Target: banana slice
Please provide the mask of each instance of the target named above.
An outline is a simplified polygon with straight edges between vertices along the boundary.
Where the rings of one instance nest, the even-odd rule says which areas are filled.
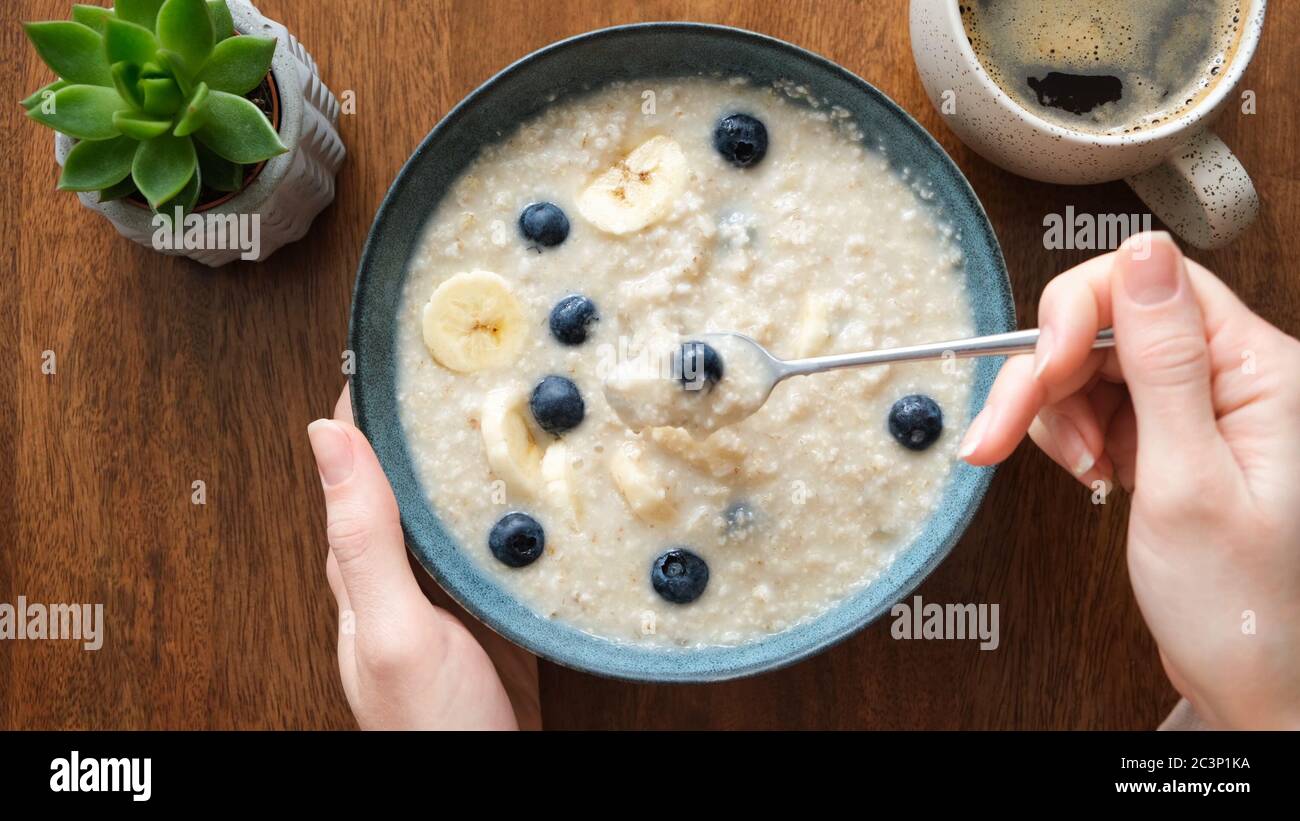
[[[643,143],[616,165],[600,175],[578,196],[577,203],[581,215],[600,230],[617,235],[633,233],[667,216],[685,188],[687,177],[686,159],[679,144],[668,137],[658,136]]]
[[[424,342],[435,360],[448,369],[462,373],[503,366],[514,361],[522,349],[525,339],[526,325],[522,308],[506,280],[492,272],[478,270],[454,275],[439,285],[424,308],[422,322]]]
[[[660,480],[643,461],[643,453],[639,446],[631,442],[626,442],[614,449],[609,460],[609,468],[616,486],[635,515],[648,523],[661,522],[671,517],[674,508],[666,483]]]
[[[580,510],[579,498],[575,492],[575,482],[570,458],[564,442],[556,441],[546,448],[540,467],[544,493],[549,502],[559,510],[565,511],[571,523],[576,526]]]
[[[802,306],[798,323],[794,348],[794,355],[798,357],[808,357],[818,354],[830,338],[829,320],[830,308],[829,302],[825,295],[809,291]]]
[[[480,428],[490,469],[499,478],[506,482],[508,490],[530,497],[537,497],[542,486],[542,470],[543,452],[525,418],[527,395],[524,390],[516,386],[494,389],[485,398],[481,415]]]

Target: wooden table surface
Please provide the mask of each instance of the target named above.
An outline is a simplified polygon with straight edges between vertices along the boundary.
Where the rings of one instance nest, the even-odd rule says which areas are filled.
[[[50,79],[16,23],[67,17],[69,0],[11,0],[0,7],[2,133],[4,271],[0,273],[0,443],[0,601],[104,602],[108,633],[102,650],[87,653],[71,642],[0,642],[0,728],[353,728],[334,665],[335,608],[324,577],[323,504],[304,427],[329,411],[339,391],[351,289],[360,252],[379,201],[410,151],[451,106],[501,67],[548,42],[591,29],[638,20],[707,20],[764,32],[826,55],[882,89],[934,134],[966,173],[989,213],[1010,269],[1023,327],[1030,323],[1044,283],[1088,253],[1044,250],[1042,219],[1048,212],[1137,213],[1146,210],[1123,184],[1062,188],[1012,177],[962,147],[927,101],[910,55],[905,2],[677,0],[614,1],[255,0],[264,13],[287,24],[312,53],[334,92],[355,91],[356,111],[339,125],[349,151],[334,204],[319,217],[307,238],[263,262],[213,270],[133,245],[67,193],[57,193],[51,132],[25,120],[16,101]],[[886,619],[828,652],[785,671],[716,686],[641,686],[609,681],[542,664],[544,723],[554,728],[1151,728],[1176,701],[1130,592],[1123,555],[1127,504],[1121,493],[1101,507],[1042,455],[1025,446],[1003,467],[966,537],[918,592],[929,601],[999,603],[1002,646],[986,653],[973,642],[894,641]],[[1244,88],[1257,93],[1257,115],[1228,111],[1219,132],[1252,173],[1264,205],[1258,222],[1245,238],[1219,253],[1195,253],[1265,317],[1293,334],[1300,332],[1300,230],[1300,148],[1297,144],[1300,17],[1292,4],[1275,3]],[[207,505],[190,503],[195,480],[206,482]],[[57,355],[57,374],[41,373],[46,350]]]

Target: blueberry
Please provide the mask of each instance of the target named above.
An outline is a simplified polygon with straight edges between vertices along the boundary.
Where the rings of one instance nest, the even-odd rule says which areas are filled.
[[[651,570],[651,581],[656,592],[667,601],[677,604],[687,604],[697,599],[705,591],[709,578],[709,570],[706,562],[696,554],[684,548],[678,547],[667,551],[654,560]]]
[[[505,514],[491,529],[488,539],[488,545],[493,555],[501,562],[510,567],[516,568],[529,565],[541,556],[545,545],[545,534],[541,525],[532,517],[525,513],[516,511]]]
[[[574,428],[582,422],[585,415],[585,404],[577,387],[570,379],[561,376],[549,375],[542,379],[534,389],[530,397],[529,406],[535,420],[547,432],[553,435],[558,435]]]
[[[748,534],[756,518],[756,513],[750,503],[741,501],[733,503],[724,510],[725,534],[742,538]]]
[[[698,341],[689,341],[682,344],[679,353],[678,371],[680,380],[688,390],[697,390],[703,387],[711,387],[722,379],[724,372],[723,360],[716,350],[706,343]]]
[[[737,113],[725,117],[718,122],[714,132],[714,146],[723,158],[735,166],[745,168],[758,164],[765,156],[768,146],[767,130],[761,121],[747,114]]]
[[[579,345],[586,341],[591,323],[599,319],[597,308],[593,300],[578,294],[563,297],[554,307],[550,314],[549,324],[552,335],[561,343],[567,345]]]
[[[909,395],[900,399],[892,406],[888,421],[889,431],[900,444],[909,449],[918,451],[928,449],[939,437],[943,428],[942,412],[939,406],[933,399],[923,395]]]
[[[531,242],[541,246],[550,247],[556,246],[564,242],[569,233],[570,227],[569,221],[563,210],[554,204],[547,202],[532,203],[524,208],[520,215],[519,224],[523,236]]]

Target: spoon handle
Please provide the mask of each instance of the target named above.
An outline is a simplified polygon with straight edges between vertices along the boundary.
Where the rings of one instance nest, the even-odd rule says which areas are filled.
[[[932,360],[950,357],[963,358],[1030,353],[1034,350],[1039,337],[1038,328],[1020,331],[951,341],[885,349],[864,352],[832,355],[785,361],[781,363],[779,379],[791,376],[808,374],[849,367],[898,362]],[[1099,331],[1092,347],[1098,349],[1114,347],[1113,329],[1108,328]]]

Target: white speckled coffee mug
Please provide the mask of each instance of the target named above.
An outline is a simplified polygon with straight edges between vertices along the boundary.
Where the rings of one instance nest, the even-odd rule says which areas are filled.
[[[1017,174],[1041,181],[1069,184],[1090,184],[1124,179],[1159,219],[1193,246],[1208,249],[1228,244],[1254,221],[1260,203],[1247,171],[1219,138],[1207,127],[1235,97],[1234,92],[1256,49],[1264,21],[1266,0],[1244,0],[1241,36],[1221,78],[1197,104],[1174,119],[1139,133],[1106,135],[1069,129],[1045,120],[1015,102],[986,74],[965,33],[957,0],[911,0],[910,27],[913,55],[928,96],[963,142],[990,161]]]

